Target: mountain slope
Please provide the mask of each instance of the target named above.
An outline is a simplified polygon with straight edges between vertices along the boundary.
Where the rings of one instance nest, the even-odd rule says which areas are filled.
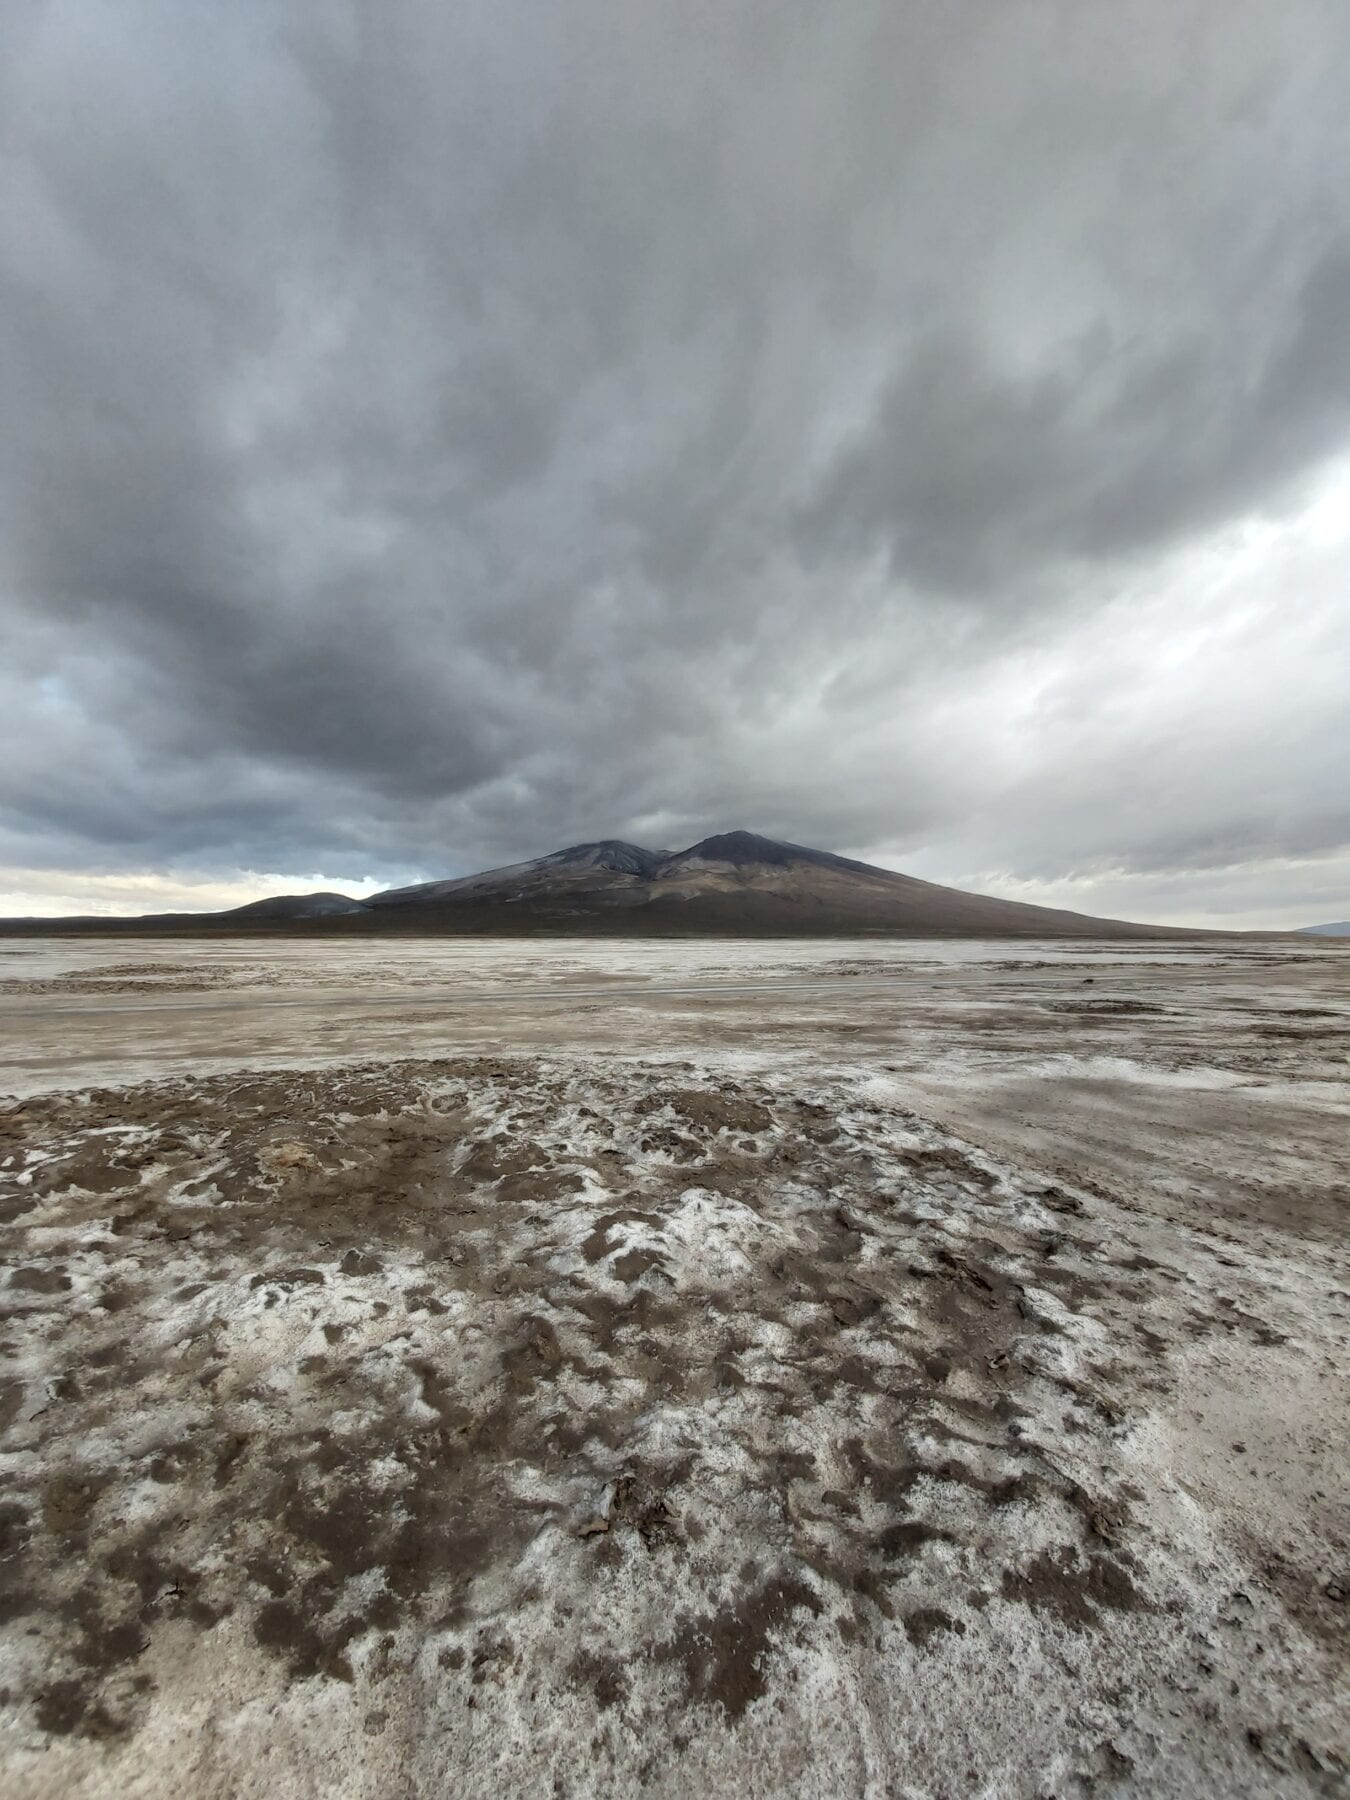
[[[3,922],[8,931],[321,930],[346,932],[539,933],[614,935],[847,935],[862,934],[1151,938],[1190,934],[1002,900],[938,885],[804,846],[735,831],[710,837],[677,852],[656,852],[616,839],[573,845],[537,859],[456,878],[388,890],[358,901],[339,894],[277,896],[222,913],[117,919]]]
[[[1350,921],[1342,921],[1301,928],[1299,934],[1304,935],[1335,937],[1350,937]]]
[[[1163,931],[970,894],[796,844],[736,831],[710,837],[678,852],[660,853],[613,840],[577,845],[542,858],[451,881],[387,891],[368,899],[371,929],[522,930],[699,935],[855,933],[868,931],[978,935],[1166,935]]]
[[[374,907],[438,905],[478,897],[513,898],[520,891],[529,891],[596,871],[650,878],[663,861],[660,855],[618,840],[605,840],[573,846],[528,862],[509,865],[465,877],[413,885],[376,894],[364,904]]]

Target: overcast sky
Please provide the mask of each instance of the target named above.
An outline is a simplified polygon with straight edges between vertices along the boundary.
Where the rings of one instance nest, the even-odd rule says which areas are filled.
[[[474,869],[604,835],[665,847],[738,825],[1005,895],[1180,922],[1297,924],[1350,916],[1350,17],[1346,0],[830,0],[367,0],[6,0],[0,34],[0,911],[128,910],[226,903],[293,886],[371,887]]]

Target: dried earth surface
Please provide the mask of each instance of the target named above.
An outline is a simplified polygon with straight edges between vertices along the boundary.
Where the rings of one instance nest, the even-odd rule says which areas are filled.
[[[30,939],[0,947],[0,1209],[8,1258],[0,1302],[0,1759],[11,1796],[410,1795],[1325,1796],[1344,1792],[1347,1766],[1347,1351],[1350,1287],[1343,1242],[1350,1093],[1350,954],[1329,942],[1152,944],[97,943]]]

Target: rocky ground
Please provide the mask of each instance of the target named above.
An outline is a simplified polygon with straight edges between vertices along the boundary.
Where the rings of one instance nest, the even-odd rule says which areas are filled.
[[[1334,1795],[1347,1771],[1346,1355],[1350,1302],[1342,1223],[1350,959],[1333,951],[1176,954],[897,950],[672,948],[654,975],[669,992],[630,996],[646,952],[457,950],[482,993],[457,1011],[422,1004],[448,971],[419,946],[370,1012],[351,970],[231,968],[222,958],[58,950],[9,965],[0,1025],[27,1021],[0,1116],[0,1198],[10,1269],[0,1293],[0,1749],[7,1793],[33,1795],[776,1794],[838,1796]]]

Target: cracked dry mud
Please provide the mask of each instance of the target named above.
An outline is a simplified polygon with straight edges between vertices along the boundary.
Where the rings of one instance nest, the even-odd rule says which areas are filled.
[[[883,1063],[573,1055],[561,1050],[189,1077],[28,1095],[0,1110],[0,1180],[10,1261],[0,1342],[0,1596],[6,1785],[10,1794],[866,1794],[887,1795],[1326,1794],[1344,1791],[1346,1564],[1335,1396],[1350,1310],[1337,1242],[1124,1208],[1102,1190],[980,1149],[911,1108]]]

